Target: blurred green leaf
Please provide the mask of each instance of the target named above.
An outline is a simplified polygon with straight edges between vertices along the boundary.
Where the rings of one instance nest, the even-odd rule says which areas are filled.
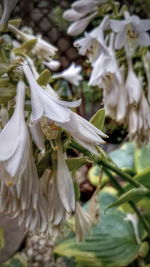
[[[136,258],[139,252],[140,246],[137,244],[132,226],[128,221],[124,220],[126,215],[126,214],[119,210],[115,208],[111,209],[105,214],[104,209],[109,205],[117,199],[108,193],[102,192],[100,195],[100,212],[101,216],[100,223],[93,228],[92,235],[87,237],[84,242],[76,243],[73,238],[66,240],[59,244],[55,249],[55,253],[62,255],[66,257],[70,257],[75,259],[77,263],[76,267],[111,267],[117,267],[126,266]]]
[[[87,162],[87,158],[85,157],[79,157],[77,158],[70,158],[66,159],[66,162],[68,167],[70,171],[76,171],[78,169]]]
[[[0,264],[0,267],[25,267],[29,266],[27,264],[26,258],[23,256],[19,254],[16,254],[13,258],[6,262],[7,263]]]
[[[48,83],[50,78],[51,72],[47,69],[46,69],[43,71],[42,72],[37,80],[38,84],[41,86],[47,86]]]
[[[136,148],[135,151],[135,169],[137,173],[140,173],[145,169],[150,167],[150,147],[149,145],[145,145],[140,148]]]
[[[101,109],[99,110],[94,114],[90,120],[90,124],[91,123],[97,128],[100,130],[102,130],[104,124],[105,118],[105,109]]]
[[[133,143],[124,143],[120,148],[113,151],[109,153],[109,155],[110,157],[117,166],[125,171],[127,171],[133,173],[134,173],[134,158],[135,144]]]
[[[34,39],[30,40],[24,43],[19,47],[13,49],[13,52],[16,54],[24,54],[25,52],[25,54],[30,52],[34,47],[36,45],[37,39]]]
[[[118,200],[113,203],[106,208],[108,209],[114,207],[116,207],[120,205],[129,201],[136,201],[136,202],[140,200],[144,197],[148,196],[149,192],[149,190],[145,188],[134,188],[129,191],[121,195]]]

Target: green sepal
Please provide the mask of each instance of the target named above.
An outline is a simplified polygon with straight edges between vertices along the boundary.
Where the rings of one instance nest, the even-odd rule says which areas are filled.
[[[98,110],[92,117],[90,120],[90,124],[91,123],[97,128],[100,130],[102,130],[104,124],[105,118],[105,109],[101,108],[103,109]]]
[[[46,69],[43,71],[42,72],[38,78],[37,81],[40,86],[47,86],[48,82],[49,83],[51,72],[47,69]]]

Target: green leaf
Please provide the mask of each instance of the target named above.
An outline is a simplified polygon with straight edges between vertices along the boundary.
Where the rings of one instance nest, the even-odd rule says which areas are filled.
[[[90,124],[91,123],[100,130],[102,130],[104,124],[105,118],[105,109],[101,109],[99,110],[94,114],[90,120]]]
[[[0,104],[6,103],[7,101],[16,95],[16,88],[11,85],[10,87],[2,88],[0,88]]]
[[[136,148],[135,151],[135,168],[137,173],[140,173],[145,169],[150,167],[150,146],[148,145],[144,145],[144,146],[140,148]]]
[[[138,201],[142,199],[143,197],[148,196],[149,192],[149,190],[145,188],[134,188],[129,191],[121,195],[118,200],[113,203],[106,208],[108,209],[114,207],[116,207],[126,202],[131,201]]]
[[[4,236],[4,232],[3,228],[0,227],[0,248],[3,248],[5,244]]]
[[[87,237],[84,242],[76,243],[74,239],[72,238],[64,241],[57,246],[56,247],[54,252],[61,255],[75,259],[78,267],[113,267],[117,267],[126,266],[136,258],[139,252],[140,247],[137,243],[135,237],[134,231],[132,225],[128,221],[124,220],[127,215],[123,212],[115,208],[108,210],[106,215],[104,211],[106,207],[116,200],[115,197],[107,193],[102,192],[100,195],[100,212],[101,216],[99,225],[93,226],[92,235]]]
[[[124,143],[120,148],[113,151],[109,153],[109,155],[110,157],[117,166],[125,171],[127,171],[131,173],[134,173],[134,158],[135,144],[133,143]]]
[[[41,86],[47,86],[48,83],[50,78],[51,72],[47,69],[46,69],[43,71],[42,72],[37,80],[38,84]]]
[[[85,157],[79,157],[77,158],[70,158],[66,159],[66,162],[69,169],[69,171],[76,171],[78,169],[87,162],[87,158]]]
[[[8,64],[8,61],[5,55],[3,48],[0,48],[0,59],[1,65],[3,63]]]
[[[33,39],[28,41],[27,41],[20,46],[21,47],[15,48],[14,47],[13,52],[16,54],[26,54],[30,52],[34,47],[36,45],[37,39]]]
[[[10,21],[9,19],[9,24],[11,24],[16,27],[19,27],[21,25],[22,21],[21,19],[11,19]]]

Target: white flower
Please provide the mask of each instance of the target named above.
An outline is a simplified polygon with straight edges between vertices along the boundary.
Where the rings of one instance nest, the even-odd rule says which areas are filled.
[[[55,74],[52,76],[53,79],[62,78],[66,80],[74,85],[78,86],[80,81],[82,80],[82,75],[81,77],[80,73],[82,69],[81,66],[77,66],[73,63],[69,66],[71,67],[69,67],[61,73]]]
[[[58,70],[60,67],[60,62],[56,60],[51,60],[49,61],[44,61],[43,64],[51,70],[54,71]]]
[[[18,1],[19,0],[3,0],[3,13],[1,19],[0,18],[0,23],[1,25],[7,23],[7,22],[9,19],[11,13],[15,7]]]
[[[76,1],[73,3],[71,7],[77,12],[84,14],[87,14],[93,12],[96,8],[98,6],[106,2],[106,0],[86,0],[86,2],[83,0],[79,0],[77,1]]]
[[[147,131],[149,131],[150,129],[150,115],[149,117],[150,111],[150,107],[146,98],[144,95],[144,93],[142,93],[142,94],[139,107],[139,127],[138,125],[139,131],[143,136],[146,135]],[[145,139],[146,141],[146,138]]]
[[[67,212],[71,212],[75,210],[75,197],[74,188],[72,180],[71,175],[67,166],[62,150],[61,144],[58,144],[57,157],[57,186],[59,195],[64,207]]]
[[[150,52],[146,52],[148,53],[143,57],[143,60],[145,71],[146,76],[147,80],[147,90],[148,100],[150,104]]]
[[[57,52],[57,48],[49,43],[42,39],[40,35],[38,36],[31,35],[23,32],[18,29],[14,26],[13,25],[9,25],[9,30],[11,30],[16,36],[24,41],[29,41],[34,39],[38,40],[37,41],[33,49],[33,52],[37,55],[43,58],[44,59],[49,61],[56,53]]]
[[[78,48],[80,56],[81,55],[87,55],[90,62],[93,63],[99,56],[101,52],[102,52],[105,45],[104,35],[104,31],[107,25],[109,16],[105,16],[103,20],[100,25],[90,32],[89,33],[85,33],[85,37],[83,37],[79,39],[74,42],[74,46]]]
[[[95,147],[103,143],[105,143],[101,137],[107,137],[107,136],[94,126],[83,118],[77,114],[75,112],[71,111],[70,120],[67,122],[62,123],[58,123],[56,124],[67,130],[78,143],[93,153],[97,154],[97,151]]]
[[[131,137],[135,135],[137,133],[138,129],[138,121],[139,123],[138,118],[138,112],[136,108],[132,106],[131,106],[129,110],[128,111],[128,126],[129,136]]]
[[[81,102],[80,100],[72,102],[68,102],[60,100],[49,92],[38,85],[29,66],[27,64],[23,64],[23,71],[29,84],[31,93],[31,101],[32,109],[31,120],[32,124],[34,124],[38,123],[41,119],[44,116],[53,121],[60,122],[64,122],[69,120],[70,118],[70,114],[71,110],[66,107],[77,107]]]
[[[84,18],[74,22],[70,25],[67,31],[68,34],[72,36],[74,36],[78,35],[84,31],[88,25],[92,20],[93,19],[97,16],[97,12],[94,12],[94,13]]]
[[[140,244],[141,244],[141,242],[139,234],[138,223],[138,219],[136,215],[134,214],[128,213],[125,218],[125,220],[131,222],[131,224],[132,224],[136,239],[137,243]]]
[[[149,46],[150,44],[150,38],[148,34],[149,33],[145,33],[150,29],[150,20],[148,19],[141,19],[137,16],[133,15],[134,16],[130,16],[128,12],[125,12],[125,20],[122,21],[118,20],[110,20],[110,27],[111,27],[113,31],[117,33],[115,44],[115,48],[118,49],[122,48],[124,46],[128,55],[129,55],[133,54],[135,50],[138,45],[143,46]]]
[[[30,139],[27,127],[25,122],[24,115],[24,105],[25,91],[25,87],[24,82],[20,81],[17,86],[17,93],[16,104],[14,112],[11,118],[3,129],[0,134],[0,144],[1,148],[0,163],[2,169],[4,169],[11,178],[17,178],[19,179],[25,170],[27,165],[30,149]],[[1,172],[1,179],[3,175]]]
[[[129,59],[128,62],[128,73],[127,78],[125,84],[125,89],[127,92],[129,103],[130,104],[134,105],[138,105],[138,104],[140,100],[142,91],[141,84],[139,78],[138,78],[133,70],[131,59]]]
[[[76,206],[75,219],[75,228],[76,240],[79,241],[83,241],[85,235],[89,233],[91,229],[92,225],[92,218],[90,216],[83,207],[82,208],[79,202],[76,202]]]
[[[84,15],[84,14],[76,12],[74,9],[70,9],[66,10],[63,14],[63,18],[67,20],[73,22],[71,21],[75,21],[81,19]]]
[[[110,43],[109,47],[103,47],[102,51],[97,60],[92,64],[93,68],[90,79],[89,84],[90,85],[94,86],[98,86],[103,87],[103,78],[107,75],[111,73],[117,76],[119,72],[118,70],[118,66],[117,62],[113,48],[113,43],[114,35],[112,34],[111,36]]]

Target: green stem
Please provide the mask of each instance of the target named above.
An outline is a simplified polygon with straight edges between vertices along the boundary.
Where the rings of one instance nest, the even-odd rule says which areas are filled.
[[[148,234],[149,238],[150,238],[150,231],[149,227],[148,227],[145,219],[143,215],[141,214],[136,205],[133,201],[129,201],[129,203],[132,208],[139,218],[139,219],[141,222],[143,226]],[[108,169],[104,168],[103,169],[106,174],[107,174],[110,179],[110,180],[113,185],[118,191],[121,194],[125,193],[125,191],[119,183]]]

